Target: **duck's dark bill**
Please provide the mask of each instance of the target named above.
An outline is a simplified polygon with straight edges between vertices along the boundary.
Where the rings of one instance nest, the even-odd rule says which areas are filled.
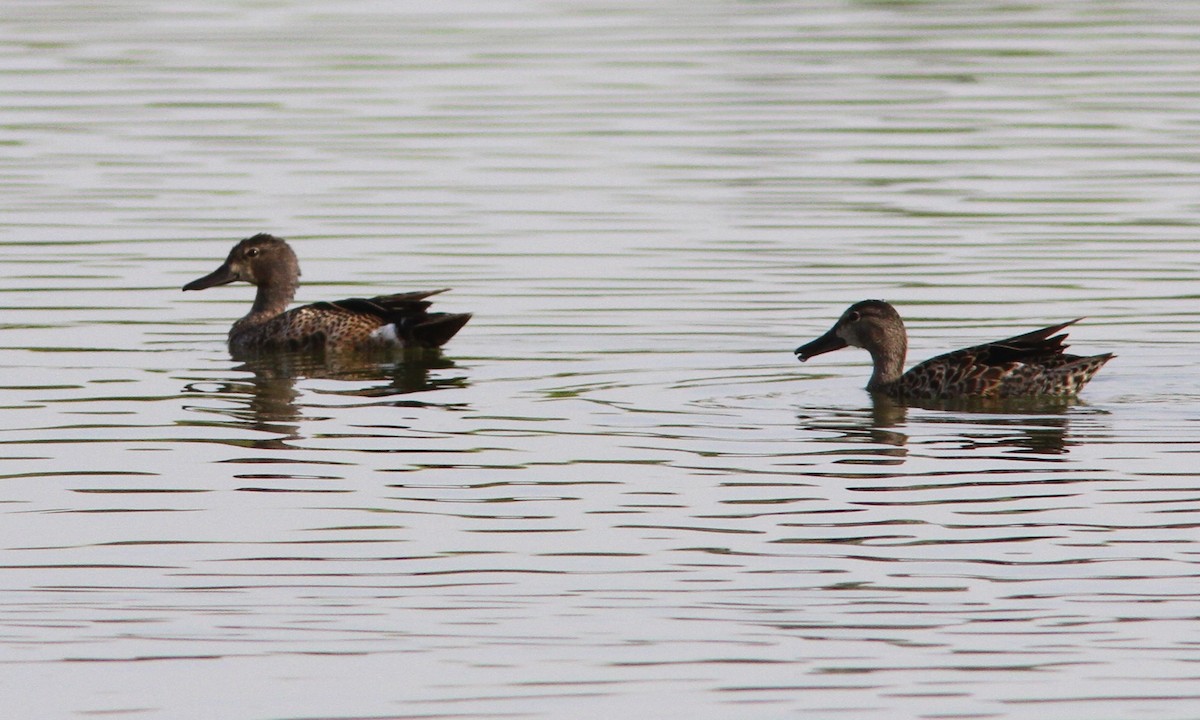
[[[196,290],[200,290],[233,282],[239,279],[227,264],[224,264],[216,270],[208,275],[188,283],[182,289],[183,291]]]
[[[799,347],[794,351],[800,361],[804,361],[818,355],[841,349],[847,346],[846,341],[839,336],[832,329],[822,336],[806,344]]]

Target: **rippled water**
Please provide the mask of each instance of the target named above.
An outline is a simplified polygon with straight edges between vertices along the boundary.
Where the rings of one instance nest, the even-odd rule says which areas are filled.
[[[1,475],[0,696],[12,717],[315,718],[645,717],[1195,718],[1199,713],[1200,399],[1196,180],[1200,170],[1200,8],[1190,3],[1070,2],[989,5],[945,2],[373,3],[365,2],[70,3],[14,0],[0,18],[0,308]],[[183,295],[178,288],[215,267],[235,240],[263,230],[290,238],[305,270],[299,301],[443,287],[438,309],[477,314],[442,357],[336,367],[231,361],[222,340],[253,294],[244,284]],[[789,351],[826,330],[847,303],[885,296],[906,316],[912,359],[1085,315],[1071,333],[1075,351],[1118,353],[1075,404],[996,408],[908,408],[870,401],[866,355],[849,350],[797,364]]]

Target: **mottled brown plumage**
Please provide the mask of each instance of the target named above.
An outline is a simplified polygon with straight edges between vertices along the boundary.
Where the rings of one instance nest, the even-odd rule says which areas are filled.
[[[867,300],[852,305],[825,335],[796,349],[800,361],[847,346],[862,347],[870,352],[875,366],[867,390],[899,399],[931,400],[976,397],[984,398],[1067,397],[1076,395],[1100,368],[1114,356],[1110,353],[1084,357],[1064,353],[1066,334],[1055,334],[1079,320],[1074,320],[1003,340],[983,344],[937,356],[903,372],[907,343],[906,331],[899,315],[891,305],[879,300]]]
[[[445,344],[471,318],[471,314],[428,313],[429,297],[446,290],[423,291],[311,304],[287,311],[299,283],[300,269],[295,254],[284,240],[267,234],[258,234],[237,244],[217,270],[184,286],[183,290],[199,290],[240,280],[256,284],[258,291],[251,311],[233,324],[228,337],[230,353],[239,358],[283,351],[351,352],[397,348],[423,347],[435,348]]]

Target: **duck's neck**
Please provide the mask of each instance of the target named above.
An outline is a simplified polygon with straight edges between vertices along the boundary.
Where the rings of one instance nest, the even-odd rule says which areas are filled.
[[[297,283],[293,282],[278,284],[270,283],[258,285],[256,297],[250,312],[237,323],[239,324],[254,324],[268,320],[284,312],[292,300],[296,291]]]
[[[873,372],[867,386],[868,391],[875,391],[882,390],[899,380],[903,373],[906,354],[906,343],[902,342],[870,349],[874,367]]]

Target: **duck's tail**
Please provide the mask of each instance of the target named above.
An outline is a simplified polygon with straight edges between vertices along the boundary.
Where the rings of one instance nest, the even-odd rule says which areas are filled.
[[[473,316],[469,313],[431,313],[421,318],[419,322],[406,328],[406,345],[433,348],[440,347],[450,340]]]

